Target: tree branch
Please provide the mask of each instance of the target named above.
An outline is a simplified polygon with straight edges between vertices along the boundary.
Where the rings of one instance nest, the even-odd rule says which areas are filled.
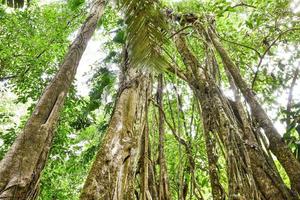
[[[259,69],[261,65],[264,58],[271,48],[272,47],[273,47],[278,40],[285,34],[292,31],[300,30],[300,28],[290,28],[292,29],[288,29],[278,34],[278,35],[267,48],[261,56],[258,64],[256,68],[258,70],[255,73],[254,77],[252,81],[251,88],[254,89],[255,83],[257,78],[260,71]]]
[[[291,121],[291,116],[290,114],[292,106],[293,96],[293,91],[296,84],[296,81],[298,77],[299,73],[299,68],[297,68],[294,73],[294,78],[293,76],[292,82],[290,87],[289,92],[288,100],[286,109],[287,113],[287,117],[286,121],[287,129],[288,131]]]

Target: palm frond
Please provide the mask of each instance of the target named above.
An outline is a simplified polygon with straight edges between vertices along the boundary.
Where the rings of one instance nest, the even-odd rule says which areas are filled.
[[[125,17],[125,22],[127,26],[127,36],[129,55],[130,61],[132,65],[140,67],[149,67],[160,68],[167,63],[162,55],[161,50],[163,45],[167,42],[168,38],[167,33],[167,24],[161,11],[161,6],[157,0],[118,0],[119,5],[124,13]]]

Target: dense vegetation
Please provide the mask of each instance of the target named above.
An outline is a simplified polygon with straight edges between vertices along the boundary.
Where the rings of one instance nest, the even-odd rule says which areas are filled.
[[[251,199],[300,199],[300,91],[299,79],[300,53],[299,49],[300,33],[300,14],[296,1],[284,0],[202,0],[160,0],[119,0],[115,2],[102,0],[33,1],[9,0],[0,5],[0,199],[33,199],[50,200],[59,199],[162,199],[212,199],[216,200]],[[84,54],[96,45],[99,50],[92,55]],[[94,60],[98,58],[90,67],[85,60]],[[75,76],[78,65],[79,76]]]

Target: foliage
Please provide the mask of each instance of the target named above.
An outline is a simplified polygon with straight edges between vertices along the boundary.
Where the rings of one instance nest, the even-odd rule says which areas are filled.
[[[190,27],[183,28],[180,20],[170,26],[165,18],[165,10],[170,9],[173,13],[186,14],[194,13],[198,18],[212,16],[218,36],[239,68],[243,76],[253,88],[274,121],[280,122],[286,142],[300,161],[300,108],[299,83],[297,82],[291,111],[286,110],[287,96],[299,58],[299,45],[300,33],[299,14],[290,9],[290,0],[255,0],[233,1],[226,0],[202,1],[193,0],[173,1],[158,1],[118,0],[118,10],[112,5],[108,5],[104,17],[100,20],[95,38],[103,40],[103,59],[94,64],[88,81],[89,95],[83,97],[78,95],[78,89],[74,85],[69,94],[60,118],[48,163],[42,175],[40,199],[77,199],[95,154],[101,144],[101,140],[107,128],[117,94],[120,57],[124,45],[129,45],[131,61],[134,66],[150,69],[155,68],[153,79],[156,84],[156,71],[164,72],[166,81],[163,105],[166,119],[172,127],[166,126],[165,152],[170,188],[173,199],[178,195],[180,178],[191,184],[192,175],[187,154],[184,146],[177,141],[172,132],[173,127],[181,138],[189,144],[196,167],[194,175],[205,199],[212,199],[201,117],[191,91],[184,81],[163,71],[168,65],[177,65],[179,70],[185,69],[172,41],[174,31],[180,31],[186,35],[190,47],[202,63],[205,59],[204,46],[196,31]],[[0,152],[0,160],[9,148],[31,112],[42,91],[53,77],[66,52],[72,38],[85,16],[88,3],[83,0],[69,0],[63,3],[54,3],[45,5],[33,4],[29,8],[11,10],[0,4]],[[151,146],[151,162],[157,165],[158,152],[158,109],[154,103],[150,103],[149,119]],[[227,186],[226,162],[220,146],[218,149],[219,157],[218,168],[223,188]],[[220,67],[221,88],[229,98],[233,96],[220,58],[216,57]],[[288,178],[280,164],[275,161],[285,182],[289,184]],[[291,116],[291,123],[286,126],[287,116]],[[154,169],[158,172],[160,167],[155,165]],[[193,199],[190,191],[187,196]],[[151,98],[155,99],[154,91]]]

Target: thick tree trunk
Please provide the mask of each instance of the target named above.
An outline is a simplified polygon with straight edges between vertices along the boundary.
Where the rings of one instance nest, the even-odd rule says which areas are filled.
[[[163,76],[164,75],[160,74],[158,79],[157,96],[157,103],[161,109],[159,109],[159,158],[159,164],[160,168],[159,179],[159,200],[168,200],[170,199],[168,185],[168,180],[166,162],[164,154],[164,144],[165,138],[164,133],[165,135],[164,128],[164,116],[162,112],[163,106]]]
[[[150,92],[149,74],[140,72],[139,70],[128,65],[127,53],[125,53],[125,63],[122,69],[120,83],[121,83],[116,101],[115,107],[108,129],[100,147],[85,183],[80,199],[83,200],[105,200],[109,199],[116,200],[129,200],[134,199],[134,194],[133,182],[135,178],[135,173],[139,156],[139,150],[141,137],[145,127],[145,120],[146,115],[145,106],[147,102],[147,93]]]
[[[278,174],[271,172],[273,170],[264,158],[263,153],[258,151],[255,147],[257,145],[249,135],[251,133],[245,133],[240,129],[238,127],[238,118],[235,116],[230,104],[218,88],[213,77],[210,73],[213,69],[205,68],[205,72],[200,73],[196,71],[201,69],[200,65],[194,55],[189,50],[182,37],[177,40],[177,47],[183,58],[185,65],[190,68],[186,71],[193,71],[193,73],[185,76],[189,77],[188,81],[195,93],[201,103],[202,113],[204,121],[210,120],[210,123],[206,123],[209,130],[205,131],[215,132],[221,134],[219,136],[227,150],[229,178],[229,184],[232,189],[229,190],[229,197],[233,189],[233,194],[237,194],[238,190],[243,191],[244,198],[248,198],[252,195],[251,199],[294,199],[289,190],[284,185],[280,178],[275,176]],[[257,185],[252,181],[243,185],[237,181],[240,175],[235,175],[235,173],[239,173],[240,169],[246,170],[249,177],[255,177],[255,181]],[[236,168],[231,168],[230,163],[237,164]],[[249,164],[248,159],[250,158],[251,169],[246,168]],[[220,199],[217,192],[213,199]],[[241,137],[245,138],[245,134],[246,134],[246,139],[244,143]],[[260,192],[254,192],[257,188]],[[244,158],[240,161],[238,157]],[[241,188],[248,186],[250,188]],[[240,187],[237,191],[236,187]]]
[[[290,179],[292,185],[292,189],[295,189],[300,195],[300,164],[286,144],[261,105],[256,98],[255,94],[253,92],[248,86],[246,82],[242,77],[238,69],[231,59],[226,51],[218,39],[213,31],[210,28],[208,34],[215,48],[221,57],[225,67],[229,71],[233,78],[237,86],[243,94],[251,109],[252,114],[259,124],[264,130],[266,135],[270,142],[270,149],[278,159],[284,168],[288,175]]]
[[[16,199],[20,200],[27,199],[34,199],[41,171],[43,170],[53,138],[53,130],[58,119],[59,115],[59,111],[62,107],[65,98],[75,75],[79,62],[88,42],[95,30],[98,20],[103,13],[105,4],[105,0],[96,0],[93,5],[90,14],[81,28],[76,38],[70,47],[68,52],[58,72],[52,81],[45,90],[38,103],[33,113],[26,124],[22,133],[18,135],[16,140],[1,162],[0,163],[0,199]]]

